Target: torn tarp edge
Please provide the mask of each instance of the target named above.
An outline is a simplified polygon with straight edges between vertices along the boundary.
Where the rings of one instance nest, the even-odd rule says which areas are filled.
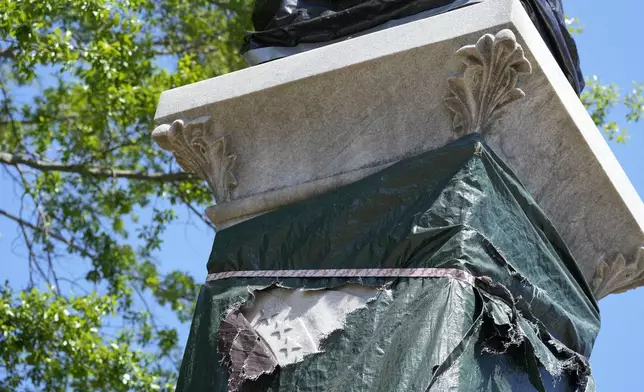
[[[247,286],[248,295],[245,301],[236,302],[226,313],[219,327],[218,347],[222,357],[222,363],[228,371],[228,392],[240,392],[248,390],[258,390],[256,383],[263,376],[270,376],[279,366],[277,355],[255,329],[241,310],[245,307],[251,306],[258,292],[266,291],[277,288],[289,290],[295,290],[299,288],[284,287],[277,282],[265,287],[255,287]],[[370,286],[374,291],[374,295],[365,302],[364,307],[357,308],[354,311],[364,308],[370,303],[377,300],[383,293],[390,297],[391,293],[388,289],[390,282],[375,286],[352,283],[346,283],[341,286],[352,284],[358,286]],[[329,288],[321,289],[303,289],[303,291],[314,292],[331,289]],[[328,334],[322,341],[328,337]]]
[[[237,309],[230,312],[220,324],[218,345],[223,357],[223,362],[228,370],[228,392],[241,392],[246,385],[258,380],[261,376],[273,373],[278,363],[272,351],[256,332],[241,312]]]
[[[510,291],[501,284],[496,284],[486,277],[476,277],[476,284],[472,286],[477,300],[480,304],[478,314],[461,340],[443,362],[432,370],[432,379],[426,391],[430,391],[435,382],[454,364],[473,339],[482,345],[484,353],[492,355],[509,355],[512,350],[524,356],[526,367],[535,361],[555,379],[564,374],[570,376],[577,386],[577,391],[585,391],[590,377],[590,366],[586,358],[570,349],[551,335],[541,323],[530,313],[530,305],[521,298],[514,298]],[[249,293],[247,302],[237,304],[228,313],[220,325],[219,346],[229,373],[229,392],[239,392],[243,390],[263,375],[271,375],[279,366],[274,353],[255,331],[239,309],[252,303],[255,292],[282,286],[276,283],[267,286],[248,287]],[[533,387],[540,391],[546,390],[538,373],[528,371]],[[535,348],[539,344],[549,351],[555,361],[549,360]]]
[[[574,379],[579,391],[586,391],[591,374],[589,362],[587,358],[571,349],[554,337],[550,333],[542,322],[532,314],[530,305],[522,297],[514,297],[510,291],[502,285],[493,283],[490,279],[485,277],[477,279],[482,295],[490,300],[496,298],[509,308],[509,321],[502,325],[510,329],[501,337],[504,339],[511,338],[504,342],[504,353],[510,346],[517,346],[528,340],[531,345],[532,353],[538,360],[540,365],[554,377],[558,377],[565,372]],[[546,358],[540,356],[534,345],[540,342],[557,360],[556,368],[551,364],[546,363]],[[539,338],[537,343],[532,341],[519,325],[519,320],[525,320]],[[486,345],[486,351],[494,353],[496,348]],[[496,319],[489,312],[490,322],[496,323]],[[532,385],[537,389],[537,385]]]

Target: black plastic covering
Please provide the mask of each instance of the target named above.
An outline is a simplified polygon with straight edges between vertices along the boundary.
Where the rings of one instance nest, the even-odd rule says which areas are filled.
[[[227,271],[327,269],[435,268],[442,271],[457,270],[474,277],[474,283],[465,283],[449,276],[428,278],[346,277],[322,278],[284,277],[229,278],[207,282],[200,293],[177,386],[177,392],[281,391],[337,392],[550,391],[595,391],[588,360],[600,326],[596,301],[567,247],[546,216],[509,168],[474,134],[449,145],[403,161],[355,183],[263,215],[218,232],[208,265],[209,274]],[[236,308],[253,301],[255,291],[279,287],[324,290],[348,283],[388,287],[393,295],[383,295],[348,316],[343,329],[332,334],[322,343],[321,352],[304,357],[301,362],[285,366],[277,366]]]
[[[247,33],[241,53],[264,47],[292,47],[304,43],[319,43],[336,40],[377,26],[389,21],[407,17],[425,11],[459,3],[471,3],[460,0],[256,0],[253,15],[254,32]],[[584,87],[584,80],[580,68],[576,46],[566,27],[561,0],[520,0],[524,7],[576,92],[580,94]]]

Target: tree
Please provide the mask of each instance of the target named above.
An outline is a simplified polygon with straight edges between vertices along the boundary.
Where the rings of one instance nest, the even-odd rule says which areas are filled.
[[[182,207],[212,226],[197,209],[210,201],[210,194],[200,180],[179,171],[171,156],[153,145],[150,137],[157,100],[161,91],[240,69],[244,62],[237,53],[244,32],[249,29],[251,2],[243,0],[125,0],[0,0],[0,167],[19,189],[20,210],[10,211],[0,207],[0,217],[14,221],[29,254],[30,280],[27,288],[3,286],[0,291],[0,390],[171,390],[181,352],[176,330],[159,325],[147,307],[150,300],[172,309],[182,321],[190,318],[198,290],[195,279],[182,271],[161,273],[152,255],[161,246],[159,235]],[[58,258],[78,260],[84,270],[82,279],[73,279],[56,268]],[[152,218],[137,222],[142,211]],[[158,199],[163,199],[165,208],[158,207]]]
[[[629,137],[628,130],[625,125],[610,119],[611,112],[618,106],[624,106],[626,111],[625,120],[625,124],[631,124],[638,123],[644,115],[644,83],[640,83],[633,81],[633,87],[631,91],[625,95],[621,94],[620,89],[617,85],[613,83],[605,85],[601,84],[599,78],[595,75],[586,78],[586,87],[580,97],[582,102],[588,111],[598,128],[603,131],[609,140],[614,140],[619,143],[625,143]],[[571,34],[581,34],[583,30],[578,19],[574,18],[566,17],[565,21]]]
[[[171,308],[181,322],[190,319],[198,288],[195,278],[180,270],[162,273],[152,254],[160,248],[160,235],[182,209],[202,220],[205,226],[214,229],[200,211],[210,202],[209,192],[196,177],[179,171],[171,156],[157,148],[150,140],[156,103],[161,91],[240,69],[245,65],[237,53],[244,31],[250,29],[251,2],[247,0],[125,0],[0,0],[0,168],[18,189],[19,209],[13,212],[0,206],[0,217],[14,222],[26,250],[30,276],[27,287],[0,286],[0,391],[45,390],[148,391],[172,389],[181,352],[176,330],[158,323],[148,304],[152,302]],[[612,137],[624,142],[626,134],[607,119],[611,108],[621,101],[632,108],[627,121],[640,121],[643,109],[642,85],[624,98],[619,98],[614,87],[602,87],[592,78],[583,99],[598,124]],[[75,259],[84,276],[77,280],[57,268],[59,259]],[[152,218],[139,221],[142,212]]]

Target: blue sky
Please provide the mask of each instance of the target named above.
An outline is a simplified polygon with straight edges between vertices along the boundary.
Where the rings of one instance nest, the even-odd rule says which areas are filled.
[[[586,75],[598,75],[603,82],[615,82],[627,91],[633,80],[644,81],[644,47],[642,43],[644,36],[644,25],[641,20],[644,15],[644,0],[625,0],[610,2],[605,2],[582,0],[564,0],[565,9],[567,13],[580,19],[584,31],[576,37],[582,63],[582,69]],[[592,369],[599,391],[644,391],[644,335],[641,330],[644,323],[644,287],[622,294],[609,296],[599,302],[602,321],[602,327],[591,358]],[[641,197],[644,193],[644,124],[629,127],[631,138],[626,145],[609,144]],[[622,120],[624,111],[615,112],[615,120]]]
[[[641,41],[644,36],[644,25],[641,20],[644,13],[644,0],[626,0],[616,1],[610,7],[604,2],[581,0],[567,0],[564,5],[568,14],[579,18],[584,29],[582,34],[576,37],[582,61],[582,69],[587,76],[598,75],[603,82],[615,82],[627,91],[633,80],[644,81],[644,48]],[[641,327],[644,323],[644,287],[624,294],[610,296],[600,301],[602,327],[591,360],[594,375],[599,391],[642,391],[644,380],[644,334]],[[205,265],[214,236],[198,222],[182,214],[180,221],[174,223],[164,234],[164,251],[157,255],[160,265],[165,269],[178,268],[189,272],[198,279],[205,278]],[[18,239],[15,225],[0,216],[0,282],[8,278],[16,288],[27,280],[27,268],[24,256],[26,252]],[[644,195],[644,124],[629,127],[631,138],[626,145],[609,144],[640,195]],[[16,206],[9,179],[0,172],[0,207],[11,210]],[[74,272],[74,265],[79,260],[69,260],[62,263],[61,267]],[[181,330],[181,341],[186,342],[188,325],[182,325]],[[623,121],[624,110],[617,110],[614,114],[614,120]],[[162,311],[170,324],[172,318],[168,313]]]

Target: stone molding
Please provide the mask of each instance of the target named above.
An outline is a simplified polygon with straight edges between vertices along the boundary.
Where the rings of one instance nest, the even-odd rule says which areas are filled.
[[[162,149],[172,152],[180,166],[187,172],[194,173],[206,180],[214,196],[216,204],[231,201],[231,189],[238,185],[233,170],[236,159],[236,155],[229,153],[225,136],[217,137],[213,129],[213,123],[210,116],[202,116],[184,124],[184,120],[176,120],[170,124],[162,124],[153,131],[152,136],[155,141]]]
[[[638,248],[632,260],[628,263],[623,254],[619,253],[611,260],[602,260],[597,266],[592,283],[592,289],[597,299],[603,298],[611,294],[621,293],[644,284],[644,246]]]
[[[486,143],[513,170],[560,233],[588,283],[599,296],[644,284],[630,255],[644,244],[644,204],[549,50],[519,0],[487,0],[451,12],[366,35],[163,92],[154,119],[160,125],[154,136],[161,146],[175,153],[183,167],[208,180],[218,203],[205,211],[219,230],[361,179],[399,160],[443,146],[461,134],[476,132],[485,134]],[[198,129],[208,130],[205,143],[212,152],[203,151],[190,135]],[[624,267],[611,265],[617,253],[624,255]],[[191,119],[207,114],[210,124]],[[234,162],[234,154],[243,154],[243,162]]]
[[[491,120],[508,104],[524,97],[525,93],[516,86],[519,74],[531,74],[532,66],[526,58],[522,47],[517,42],[515,34],[510,29],[503,29],[495,35],[489,34],[483,35],[475,45],[467,45],[458,50],[455,55],[459,61],[466,65],[462,77],[448,79],[450,95],[444,102],[447,107],[453,114],[453,130],[459,137],[471,133],[484,133]]]

